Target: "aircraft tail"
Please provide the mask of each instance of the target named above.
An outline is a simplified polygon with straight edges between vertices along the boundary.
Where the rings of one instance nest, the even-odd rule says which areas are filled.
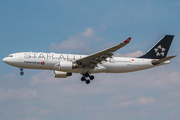
[[[171,56],[157,60],[153,60],[150,62],[154,65],[157,65],[165,62],[177,56],[176,54],[175,56]]]
[[[161,59],[166,57],[172,41],[174,37],[174,35],[166,35],[158,41],[148,52],[143,55],[137,58],[142,58],[157,59]]]

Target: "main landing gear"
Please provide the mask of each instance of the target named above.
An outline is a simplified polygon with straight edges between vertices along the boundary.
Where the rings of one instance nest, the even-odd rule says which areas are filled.
[[[82,75],[82,77],[81,77],[81,81],[85,81],[86,82],[86,84],[89,84],[90,83],[90,80],[93,80],[94,79],[94,76],[93,75],[90,75],[90,73],[88,72],[85,73],[85,74]],[[89,77],[89,79],[87,77]],[[91,79],[89,80],[89,79]],[[87,79],[86,79],[87,78]]]
[[[23,68],[20,68],[20,72],[21,70],[20,75],[24,75]]]

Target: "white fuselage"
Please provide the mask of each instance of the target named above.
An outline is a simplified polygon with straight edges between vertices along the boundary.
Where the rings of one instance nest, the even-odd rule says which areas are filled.
[[[69,70],[61,70],[61,68],[56,64],[60,64],[63,61],[74,61],[87,56],[88,55],[84,55],[66,54],[60,54],[50,53],[46,53],[38,52],[40,53],[34,52],[22,52],[20,53],[16,53],[12,54],[7,57],[3,59],[3,61],[10,65],[17,67],[31,69],[39,69],[52,70],[56,70],[73,73],[85,73],[86,71],[87,70],[83,67],[73,69]],[[98,64],[94,69],[90,69],[89,72],[92,73],[120,73],[131,72],[146,69],[151,68],[156,66],[158,65],[152,65],[151,63],[152,59],[135,58],[117,57],[111,57],[113,58],[109,58],[105,59],[108,61],[103,61],[102,64]],[[170,63],[170,61],[167,61],[163,63],[157,66]]]

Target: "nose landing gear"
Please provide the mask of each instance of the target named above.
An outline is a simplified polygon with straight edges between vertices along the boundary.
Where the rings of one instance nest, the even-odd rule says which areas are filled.
[[[82,75],[82,77],[81,77],[81,81],[85,81],[86,82],[86,84],[89,84],[90,83],[90,80],[93,80],[94,79],[94,76],[93,75],[90,75],[90,73],[89,72],[87,72],[86,73]],[[89,79],[88,78],[86,79],[86,77],[89,77]],[[89,80],[89,79],[91,79]]]
[[[21,70],[20,75],[24,75],[23,68],[20,68],[20,72]]]

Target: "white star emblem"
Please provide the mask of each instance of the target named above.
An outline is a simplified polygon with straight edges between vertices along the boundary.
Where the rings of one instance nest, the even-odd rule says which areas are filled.
[[[163,48],[160,44],[157,48],[154,48],[156,55],[157,56],[164,56],[165,53],[163,52],[167,50],[164,48]]]

